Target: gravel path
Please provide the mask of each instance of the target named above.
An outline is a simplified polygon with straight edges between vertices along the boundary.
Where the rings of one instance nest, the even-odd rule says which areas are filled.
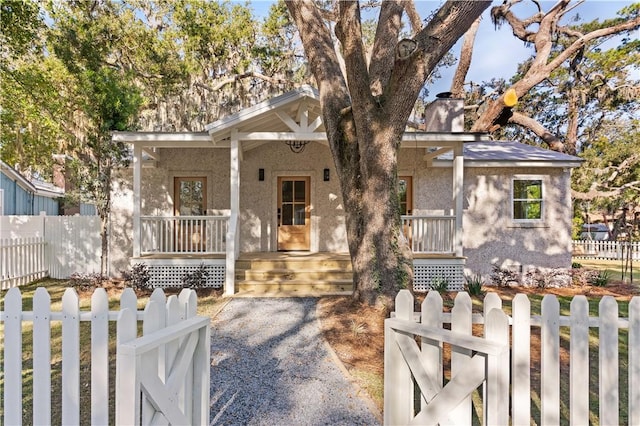
[[[220,425],[379,425],[380,421],[370,408],[373,404],[358,396],[358,391],[341,370],[321,333],[316,315],[317,298],[238,298],[230,301],[214,319],[212,330],[211,410],[210,423]]]

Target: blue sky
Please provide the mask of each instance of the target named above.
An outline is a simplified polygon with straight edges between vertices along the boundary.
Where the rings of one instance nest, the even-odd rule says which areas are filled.
[[[496,77],[508,78],[515,74],[518,64],[531,55],[533,49],[514,37],[508,25],[504,25],[496,30],[491,22],[489,15],[489,8],[484,14],[475,45],[471,67],[467,77],[467,81],[481,82]],[[618,10],[633,3],[632,1],[600,0],[587,0],[567,15],[571,18],[577,14],[585,21],[590,21],[597,18],[602,19],[615,17]],[[437,81],[429,90],[431,96],[443,91],[448,91],[453,73],[456,68],[442,69],[443,78]],[[429,0],[417,0],[416,5],[423,19],[429,16],[430,12],[441,5],[441,1]],[[263,0],[251,2],[251,7],[256,15],[264,17],[273,1]],[[531,1],[524,1],[513,8],[518,17],[527,17],[535,7]],[[541,1],[542,9],[547,10],[554,5],[557,1]],[[459,44],[453,49],[453,53],[457,56],[459,52]],[[640,71],[636,70],[636,78],[640,80]],[[495,6],[501,4],[502,0],[494,1]]]

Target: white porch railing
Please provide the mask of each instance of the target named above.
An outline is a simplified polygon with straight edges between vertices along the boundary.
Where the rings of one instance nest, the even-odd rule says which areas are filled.
[[[450,254],[455,252],[454,242],[455,234],[455,216],[449,215],[436,216],[426,215],[406,215],[402,217],[403,229],[405,236],[409,241],[413,253],[446,254]]]
[[[141,255],[158,254],[201,253],[226,254],[226,240],[229,220],[229,216],[183,216],[175,217],[141,216],[141,222],[140,249]]]

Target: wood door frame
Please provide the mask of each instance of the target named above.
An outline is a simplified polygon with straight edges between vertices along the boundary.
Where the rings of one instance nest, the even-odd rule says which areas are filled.
[[[207,176],[198,175],[200,176],[173,176],[173,193],[174,199],[173,208],[175,216],[180,216],[180,202],[179,191],[180,187],[179,183],[182,181],[197,180],[201,180],[203,183],[203,215],[206,214],[207,206],[207,193],[208,189],[207,182]]]
[[[312,204],[311,200],[312,184],[311,176],[307,174],[291,173],[275,175],[275,218],[276,228],[275,239],[276,251],[311,251],[312,243],[312,235],[311,231],[312,225],[311,209]],[[305,227],[305,239],[306,243],[304,247],[288,248],[281,248],[280,237],[280,232],[281,226],[287,226],[281,224],[281,215],[279,212],[282,208],[282,193],[281,186],[283,180],[305,181],[305,225],[296,225]]]
[[[206,247],[206,230],[199,225],[188,227],[186,231],[180,225],[178,220],[175,220],[174,235],[174,251],[204,251]],[[206,215],[207,207],[207,176],[173,176],[174,212],[174,216],[177,217],[181,216],[180,211],[180,182],[185,181],[202,181],[202,216]]]

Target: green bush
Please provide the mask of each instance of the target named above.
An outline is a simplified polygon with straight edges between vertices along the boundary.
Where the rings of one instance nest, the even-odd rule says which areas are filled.
[[[206,269],[206,267],[204,264],[200,264],[197,269],[193,271],[188,273],[182,277],[183,288],[197,289],[205,286],[209,273]]]
[[[448,292],[449,282],[445,277],[436,277],[432,280],[431,285],[431,289],[436,291],[441,294]]]
[[[151,277],[148,266],[143,263],[138,263],[133,265],[130,271],[123,271],[122,276],[126,284],[134,289],[138,289],[142,290],[150,288],[149,282]]]
[[[607,286],[611,278],[611,275],[609,271],[605,270],[601,271],[598,271],[598,273],[594,275],[592,279],[591,280],[591,284],[598,287],[603,287]]]
[[[482,287],[484,283],[481,275],[477,274],[472,276],[465,275],[465,289],[470,296],[480,296],[484,294]]]

